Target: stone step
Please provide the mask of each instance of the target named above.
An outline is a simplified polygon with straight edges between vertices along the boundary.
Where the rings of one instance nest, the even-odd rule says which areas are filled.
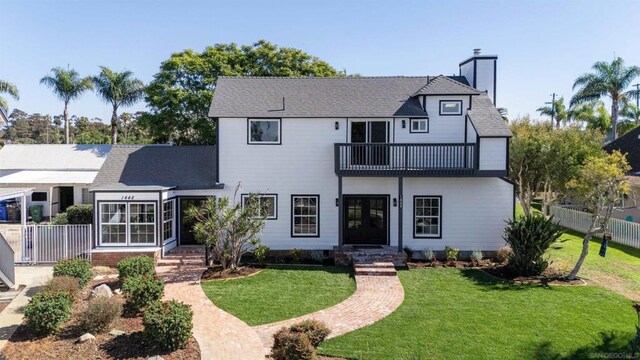
[[[360,275],[375,276],[393,276],[397,275],[395,268],[381,267],[362,267],[356,266],[354,271],[356,276]]]
[[[391,262],[386,261],[384,262],[361,262],[363,263],[358,262],[354,262],[354,267],[359,268],[395,268],[394,264]]]
[[[19,293],[19,291],[3,291],[1,292],[0,293],[0,301],[10,301],[14,299]]]
[[[184,266],[200,266],[204,265],[204,259],[169,259],[165,258],[165,259],[158,260],[156,266],[179,266],[177,265]]]
[[[204,260],[204,255],[182,255],[168,254],[163,257],[163,259],[176,259],[195,260]]]

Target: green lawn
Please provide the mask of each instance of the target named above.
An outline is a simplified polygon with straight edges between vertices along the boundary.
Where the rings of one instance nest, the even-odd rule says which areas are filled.
[[[481,271],[468,269],[433,268],[400,271],[399,276],[405,289],[405,300],[399,309],[381,321],[363,329],[326,341],[321,347],[321,354],[361,359],[518,359],[583,358],[595,351],[620,351],[630,340],[635,332],[636,315],[631,307],[632,301],[603,288],[592,286],[561,287],[523,286],[508,285],[494,280]]]
[[[203,290],[215,305],[236,316],[252,326],[280,321],[320,310],[341,302],[347,298],[354,292],[356,287],[352,274],[348,268],[341,267],[305,266],[271,266],[256,275],[244,278],[225,281],[211,281],[202,283]]]

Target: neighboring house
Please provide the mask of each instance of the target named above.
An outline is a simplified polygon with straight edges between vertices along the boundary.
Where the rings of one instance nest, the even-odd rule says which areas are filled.
[[[36,145],[6,144],[0,151],[0,190],[8,188],[13,189],[18,188],[29,189],[29,194],[26,198],[26,206],[43,205],[43,217],[48,218],[66,210],[68,206],[84,203],[92,203],[89,188],[107,156],[111,145],[86,145],[40,144]]]
[[[603,148],[604,150],[610,153],[615,150],[617,150],[626,155],[627,160],[632,169],[631,169],[630,173],[634,175],[640,175],[640,127],[636,127],[623,135],[607,144]]]
[[[511,133],[493,103],[496,95],[496,56],[475,55],[460,64],[459,76],[316,78],[246,77],[222,77],[218,79],[209,114],[217,127],[216,147],[172,147],[166,146],[114,147],[93,185],[96,209],[96,248],[93,258],[96,263],[110,264],[125,255],[151,251],[158,255],[176,245],[193,244],[194,239],[182,213],[188,203],[199,203],[210,196],[233,196],[238,183],[242,185],[236,201],[244,201],[249,193],[258,193],[268,215],[261,242],[274,250],[305,249],[331,250],[342,245],[387,245],[398,252],[405,246],[418,250],[429,248],[442,251],[446,244],[467,252],[476,249],[493,252],[505,243],[501,237],[507,219],[514,217],[514,185],[507,180],[508,145]]]

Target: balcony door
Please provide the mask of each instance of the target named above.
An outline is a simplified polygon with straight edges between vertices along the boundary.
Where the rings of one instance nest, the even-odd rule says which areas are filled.
[[[385,121],[351,121],[351,143],[358,144],[362,144],[362,146],[352,146],[351,161],[352,165],[389,165],[389,151],[388,147],[380,144],[389,143],[389,122]]]

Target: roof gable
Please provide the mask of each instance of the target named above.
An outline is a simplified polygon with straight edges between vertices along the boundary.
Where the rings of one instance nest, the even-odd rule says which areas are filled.
[[[440,75],[434,78],[429,78],[426,85],[425,85],[412,95],[414,96],[421,95],[477,95],[482,93],[482,92],[471,87],[466,84],[443,75]]]

